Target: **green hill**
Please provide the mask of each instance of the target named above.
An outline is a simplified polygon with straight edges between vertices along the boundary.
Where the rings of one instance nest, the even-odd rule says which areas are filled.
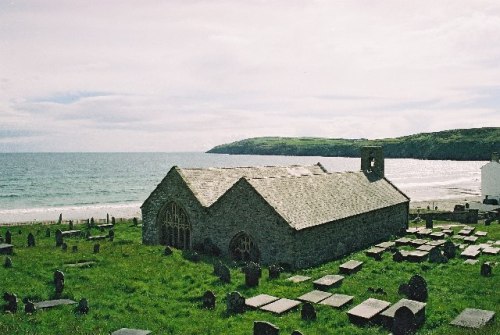
[[[318,138],[308,137],[264,137],[252,138],[217,146],[209,150],[207,153],[267,155],[285,155],[339,157],[359,157],[360,147],[367,145],[382,145],[384,149],[384,156],[390,158],[408,158],[446,160],[490,160],[492,152],[500,152],[500,127],[489,127],[485,128],[458,129],[429,133],[423,133],[401,137],[370,140],[366,139]]]

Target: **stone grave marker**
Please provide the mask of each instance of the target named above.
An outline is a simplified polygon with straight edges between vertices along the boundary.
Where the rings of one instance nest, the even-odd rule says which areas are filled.
[[[326,275],[312,282],[315,289],[322,290],[326,290],[330,288],[336,286],[334,287],[340,286],[344,278],[344,276],[340,275]]]
[[[305,321],[311,321],[316,320],[317,314],[316,316],[316,311],[314,307],[311,303],[307,302],[306,302],[302,305],[301,314],[301,319]]]
[[[436,247],[428,244],[423,244],[425,245],[421,245],[417,248],[415,249],[417,250],[429,252]]]
[[[56,270],[54,273],[54,278],[55,292],[57,297],[61,296],[62,292],[64,288],[64,283],[65,277],[63,272],[59,270]]]
[[[483,231],[479,231],[475,232],[475,235],[479,237],[483,237],[487,236],[488,233]]]
[[[75,253],[78,251],[78,246],[74,245],[73,247],[72,245],[72,252]]]
[[[445,245],[443,244],[447,241],[443,239],[438,239],[440,240],[433,240],[426,243],[426,245],[436,246],[440,246]]]
[[[432,229],[424,228],[426,229],[422,228],[419,228],[417,231],[416,235],[419,237],[425,237],[429,236],[432,232]]]
[[[274,264],[269,266],[269,272],[268,270],[269,275],[269,279],[278,279],[283,269],[282,267],[276,264]]]
[[[443,239],[445,237],[445,233],[441,232],[434,232],[429,235],[429,236],[431,239],[436,240]]]
[[[433,229],[433,222],[432,218],[426,218],[426,229]]]
[[[245,304],[245,299],[239,292],[235,291],[233,291],[227,295],[226,302],[227,312],[230,313],[242,313],[244,312]]]
[[[351,309],[347,312],[349,319],[351,323],[359,325],[364,325],[368,323],[372,323],[376,322],[379,314],[391,305],[389,302],[372,298],[369,298],[360,304]]]
[[[462,257],[469,258],[476,258],[480,255],[481,251],[475,248],[467,247],[461,254]]]
[[[62,246],[63,242],[63,235],[61,230],[59,228],[57,231],[56,229],[55,235],[56,243],[56,247]]]
[[[429,262],[432,263],[445,263],[449,260],[447,258],[443,256],[440,249],[438,248],[433,248],[429,253]]]
[[[17,312],[18,304],[17,294],[5,292],[3,296],[3,297],[6,302],[6,306],[5,304],[4,309],[6,312],[15,313]]]
[[[406,228],[406,233],[409,234],[414,234],[419,230],[416,228],[408,228],[407,230]]]
[[[74,228],[73,220],[69,220],[69,224],[68,227],[69,225],[69,230],[73,230]]]
[[[375,247],[386,249],[389,249],[394,247],[395,246],[395,242],[389,241],[385,242],[383,242],[375,245]]]
[[[25,308],[24,309],[25,313],[30,314],[32,314],[36,312],[36,308],[34,304],[31,300],[27,300],[25,304]]]
[[[423,239],[415,239],[410,242],[410,245],[414,247],[418,247],[419,246],[427,243],[427,240]]]
[[[341,308],[348,304],[352,302],[354,297],[352,296],[347,295],[343,294],[333,294],[333,295],[324,300],[321,301],[320,304],[327,305],[336,308]]]
[[[11,244],[12,242],[12,232],[11,234],[10,230],[7,230],[5,234],[5,243],[7,244]]]
[[[485,248],[484,248],[482,252],[485,254],[493,255],[497,255],[500,251],[500,248],[494,247],[487,247]]]
[[[99,253],[100,251],[100,245],[101,244],[97,243],[95,244],[94,244],[93,248],[93,252],[95,253]]]
[[[401,238],[400,238],[396,240],[395,239],[395,244],[396,246],[400,246],[409,245],[412,240],[412,239],[404,237],[403,237]]]
[[[115,233],[113,229],[110,229],[108,233],[108,236],[110,241],[114,241]]]
[[[331,296],[333,294],[326,292],[317,290],[313,290],[313,291],[307,293],[297,298],[298,300],[306,302],[317,303]]]
[[[261,272],[261,269],[259,265],[253,262],[249,262],[244,268],[245,278],[245,285],[248,287],[255,287],[259,285],[259,280]]]
[[[12,259],[10,257],[6,257],[5,259],[4,266],[6,268],[11,268],[13,264],[12,263]]]
[[[487,262],[485,262],[481,265],[481,269],[480,272],[481,276],[491,276],[492,274],[492,268],[491,263]]]
[[[458,234],[464,236],[468,236],[472,235],[473,231],[474,230],[463,229],[459,231]]]
[[[84,298],[83,298],[79,300],[77,310],[80,314],[87,314],[89,310],[88,300]]]
[[[11,244],[4,243],[0,243],[0,254],[12,255],[13,253],[13,247],[15,247]]]
[[[280,299],[264,306],[260,307],[261,310],[268,311],[279,315],[284,313],[300,305],[300,301],[299,301],[283,298]]]
[[[408,297],[410,300],[414,300],[422,302],[426,301],[428,296],[427,285],[425,279],[421,276],[417,274],[418,275],[413,275],[410,279],[409,284],[408,282],[409,288]]]
[[[443,245],[443,253],[446,258],[451,259],[455,257],[456,253],[456,248],[453,242],[449,241],[446,241]]]
[[[470,328],[474,328],[478,329],[493,321],[496,312],[491,311],[478,309],[467,308],[459,314],[450,324],[457,326]]]
[[[203,305],[202,303],[203,308],[210,309],[214,309],[216,305],[216,296],[214,292],[209,290],[205,292],[203,296]]]
[[[393,261],[397,262],[401,262],[407,259],[408,256],[410,252],[405,250],[396,250],[392,257]]]
[[[403,307],[409,308],[413,315],[416,328],[423,325],[425,321],[425,311],[426,303],[413,300],[406,299],[402,299],[381,313],[381,319],[382,323],[385,327],[389,329],[393,328],[393,323],[395,316],[396,311],[400,308]]]
[[[298,283],[310,280],[311,278],[311,277],[299,275],[297,275],[287,278],[288,281],[290,281],[294,283]]]
[[[67,251],[68,246],[67,243],[63,242],[61,246],[62,251]]]
[[[83,261],[85,262],[69,263],[64,265],[68,267],[79,268],[88,268],[97,263],[93,261]]]
[[[395,311],[393,320],[392,329],[392,335],[404,335],[413,334],[417,328],[414,314],[411,309],[405,306],[401,306]]]
[[[480,261],[477,259],[468,259],[463,262],[464,264],[473,265],[477,263],[478,262]]]
[[[382,259],[382,255],[385,250],[386,249],[376,247],[372,247],[365,252],[367,256],[374,258],[376,260],[380,260]]]
[[[362,269],[363,262],[354,260],[349,260],[348,262],[341,264],[339,268],[339,272],[343,274],[352,274]]]
[[[471,244],[475,243],[478,239],[478,237],[474,236],[468,236],[464,238],[464,241],[467,243]]]
[[[253,331],[253,335],[278,335],[280,330],[278,327],[268,322],[264,321],[254,321]]]
[[[419,250],[415,250],[408,253],[407,259],[412,262],[421,262],[426,260],[428,256],[428,252]]]
[[[47,228],[46,230],[46,234],[45,235],[47,238],[51,236],[51,233],[50,228]]]
[[[279,300],[279,299],[280,298],[265,294],[259,294],[259,295],[249,298],[245,300],[245,305],[248,307],[253,308],[255,309],[273,302]]]
[[[110,334],[112,335],[147,335],[151,334],[151,331],[138,329],[121,328],[121,329],[115,331]]]
[[[453,230],[449,229],[443,229],[442,232],[443,233],[449,236],[453,235],[454,234]]]

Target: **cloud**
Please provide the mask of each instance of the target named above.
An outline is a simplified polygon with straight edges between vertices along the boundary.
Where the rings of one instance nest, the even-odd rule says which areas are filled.
[[[230,140],[267,135],[383,138],[427,131],[476,126],[500,126],[498,83],[500,79],[500,5],[497,1],[357,1],[341,2],[319,1],[275,1],[271,2],[193,1],[110,1],[95,3],[84,1],[39,1],[0,2],[0,125],[36,136],[12,136],[0,147],[1,151],[200,151]]]

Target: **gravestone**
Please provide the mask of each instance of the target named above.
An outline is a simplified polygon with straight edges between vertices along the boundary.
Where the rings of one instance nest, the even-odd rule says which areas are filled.
[[[77,311],[81,314],[87,314],[89,310],[88,302],[87,299],[83,298],[78,302],[78,304]]]
[[[47,237],[50,237],[51,235],[51,233],[50,228],[48,228],[47,227],[46,232],[45,236]]]
[[[31,300],[27,300],[25,304],[25,308],[24,309],[25,313],[30,314],[34,314],[32,313],[36,312],[36,308],[34,304]]]
[[[99,253],[100,251],[100,245],[101,244],[97,243],[95,244],[94,244],[93,248],[93,252],[95,253]]]
[[[11,244],[12,242],[12,234],[8,229],[5,234],[5,243],[7,244]]]
[[[322,290],[326,290],[332,287],[335,287],[340,286],[344,278],[344,276],[338,275],[326,275],[312,282],[315,289]]]
[[[383,325],[388,329],[392,329],[395,316],[397,310],[402,307],[405,307],[410,309],[414,316],[414,323],[417,328],[424,324],[425,320],[425,311],[426,303],[406,299],[402,299],[381,313],[381,320]]]
[[[306,302],[318,303],[323,300],[331,296],[333,294],[326,292],[317,290],[313,290],[313,291],[307,293],[297,298],[299,300]]]
[[[57,231],[56,229],[55,235],[56,243],[56,247],[62,246],[63,242],[63,235],[61,230],[59,228]]]
[[[279,300],[279,298],[270,295],[264,294],[259,294],[259,295],[249,298],[245,300],[245,305],[248,307],[253,308],[255,309],[268,304],[275,301]]]
[[[110,241],[114,241],[115,234],[113,229],[111,229],[110,231],[109,229],[108,236]]]
[[[75,253],[78,251],[78,246],[74,245],[76,246],[72,246],[72,252]]]
[[[287,280],[292,282],[294,283],[298,283],[306,281],[311,279],[311,277],[299,275],[297,275],[287,278]]]
[[[136,226],[138,225],[138,220],[135,216],[133,219],[133,225]]]
[[[347,313],[350,321],[355,324],[362,325],[375,322],[381,312],[391,305],[386,301],[370,298],[353,308],[348,311]]]
[[[54,278],[55,292],[57,297],[61,296],[62,292],[64,288],[64,277],[65,277],[63,272],[59,270],[56,270],[54,273]]]
[[[409,252],[405,251],[396,250],[396,251],[393,255],[392,259],[396,262],[401,262],[405,260]]]
[[[110,334],[113,335],[147,335],[151,334],[151,331],[147,330],[137,329],[121,328],[121,329],[115,331]]]
[[[371,257],[378,261],[382,259],[382,254],[385,250],[384,248],[374,247],[371,248],[365,252],[367,256]]]
[[[163,253],[166,256],[172,255],[173,253],[172,249],[168,246],[166,246]]]
[[[333,295],[326,299],[321,301],[320,304],[327,305],[336,308],[341,308],[346,305],[352,302],[354,298],[355,297],[347,295],[341,294],[333,294]]]
[[[239,292],[235,291],[229,293],[226,298],[226,304],[227,312],[230,313],[240,313],[244,312],[245,304],[245,299]]]
[[[276,264],[272,264],[274,265],[269,266],[269,279],[275,279],[279,278],[280,275],[283,270],[284,269],[280,266]]]
[[[492,267],[490,263],[488,262],[486,262],[481,265],[481,269],[480,272],[481,276],[491,276],[492,274]]]
[[[409,308],[405,306],[400,306],[395,312],[393,321],[392,330],[393,335],[404,335],[413,334],[417,328],[415,316],[413,312]]]
[[[11,268],[12,266],[12,259],[10,257],[6,257],[4,264],[4,267],[7,268]]]
[[[203,296],[203,308],[210,309],[214,309],[216,304],[216,297],[213,291],[208,290],[208,291],[205,292]]]
[[[6,312],[15,313],[17,312],[18,304],[17,294],[5,292],[3,296],[3,297],[6,302],[6,306],[5,304],[4,309]]]
[[[110,217],[108,212],[106,215],[106,223],[109,224],[110,222]]]
[[[443,251],[444,255],[447,259],[451,259],[455,257],[456,253],[456,248],[453,242],[450,241],[446,241],[443,245]]]
[[[116,220],[114,216],[113,215],[111,218],[111,222],[114,226],[116,222]]]
[[[433,222],[432,218],[426,218],[426,229],[433,229]]]
[[[344,263],[339,266],[339,272],[343,274],[352,274],[362,269],[363,262],[354,260],[349,260],[348,262]]]
[[[440,248],[434,248],[429,251],[429,262],[432,263],[445,263],[449,260],[447,258],[442,255]]]
[[[63,242],[61,246],[62,251],[67,251],[68,246],[67,243]]]
[[[254,287],[258,286],[259,282],[259,278],[261,273],[261,269],[259,265],[253,262],[249,262],[245,267],[244,269],[245,277],[245,283],[247,287]]]
[[[253,334],[254,335],[278,335],[280,330],[279,328],[272,324],[268,322],[264,321],[254,321]]]
[[[293,300],[285,298],[282,298],[269,304],[265,305],[260,308],[262,310],[271,312],[279,315],[291,310],[300,305],[300,301]]]
[[[69,220],[69,230],[73,230],[74,228],[73,220]]]
[[[90,221],[90,225],[92,228],[95,224],[95,221],[93,217],[91,217]]]
[[[34,304],[36,308],[37,309],[48,309],[60,306],[67,305],[72,305],[77,304],[77,302],[70,299],[56,299],[52,300],[43,301],[35,303]]]
[[[487,324],[492,322],[494,320],[495,312],[491,311],[478,309],[467,308],[455,318],[450,324],[452,325],[469,328],[474,328],[478,329],[481,328]]]
[[[219,272],[218,276],[221,281],[225,283],[230,283],[231,281],[231,276],[230,269],[225,265],[221,263],[220,262]]]
[[[421,276],[417,274],[412,276],[408,284],[409,286],[408,298],[412,300],[421,301],[419,302],[424,302],[427,300],[428,294],[427,288],[427,284],[424,278]]]
[[[311,303],[307,302],[302,305],[301,314],[301,319],[307,321],[311,321],[316,320],[316,312],[314,307]]]

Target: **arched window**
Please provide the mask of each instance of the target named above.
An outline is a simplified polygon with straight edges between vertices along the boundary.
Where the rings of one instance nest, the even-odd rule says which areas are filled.
[[[250,236],[244,232],[240,232],[234,236],[230,243],[230,253],[233,259],[240,261],[250,261],[259,262],[260,254],[256,244]]]
[[[174,202],[169,202],[166,207],[164,213],[161,218],[160,243],[166,245],[181,249],[190,249],[191,243],[191,228],[185,211],[178,205]]]

